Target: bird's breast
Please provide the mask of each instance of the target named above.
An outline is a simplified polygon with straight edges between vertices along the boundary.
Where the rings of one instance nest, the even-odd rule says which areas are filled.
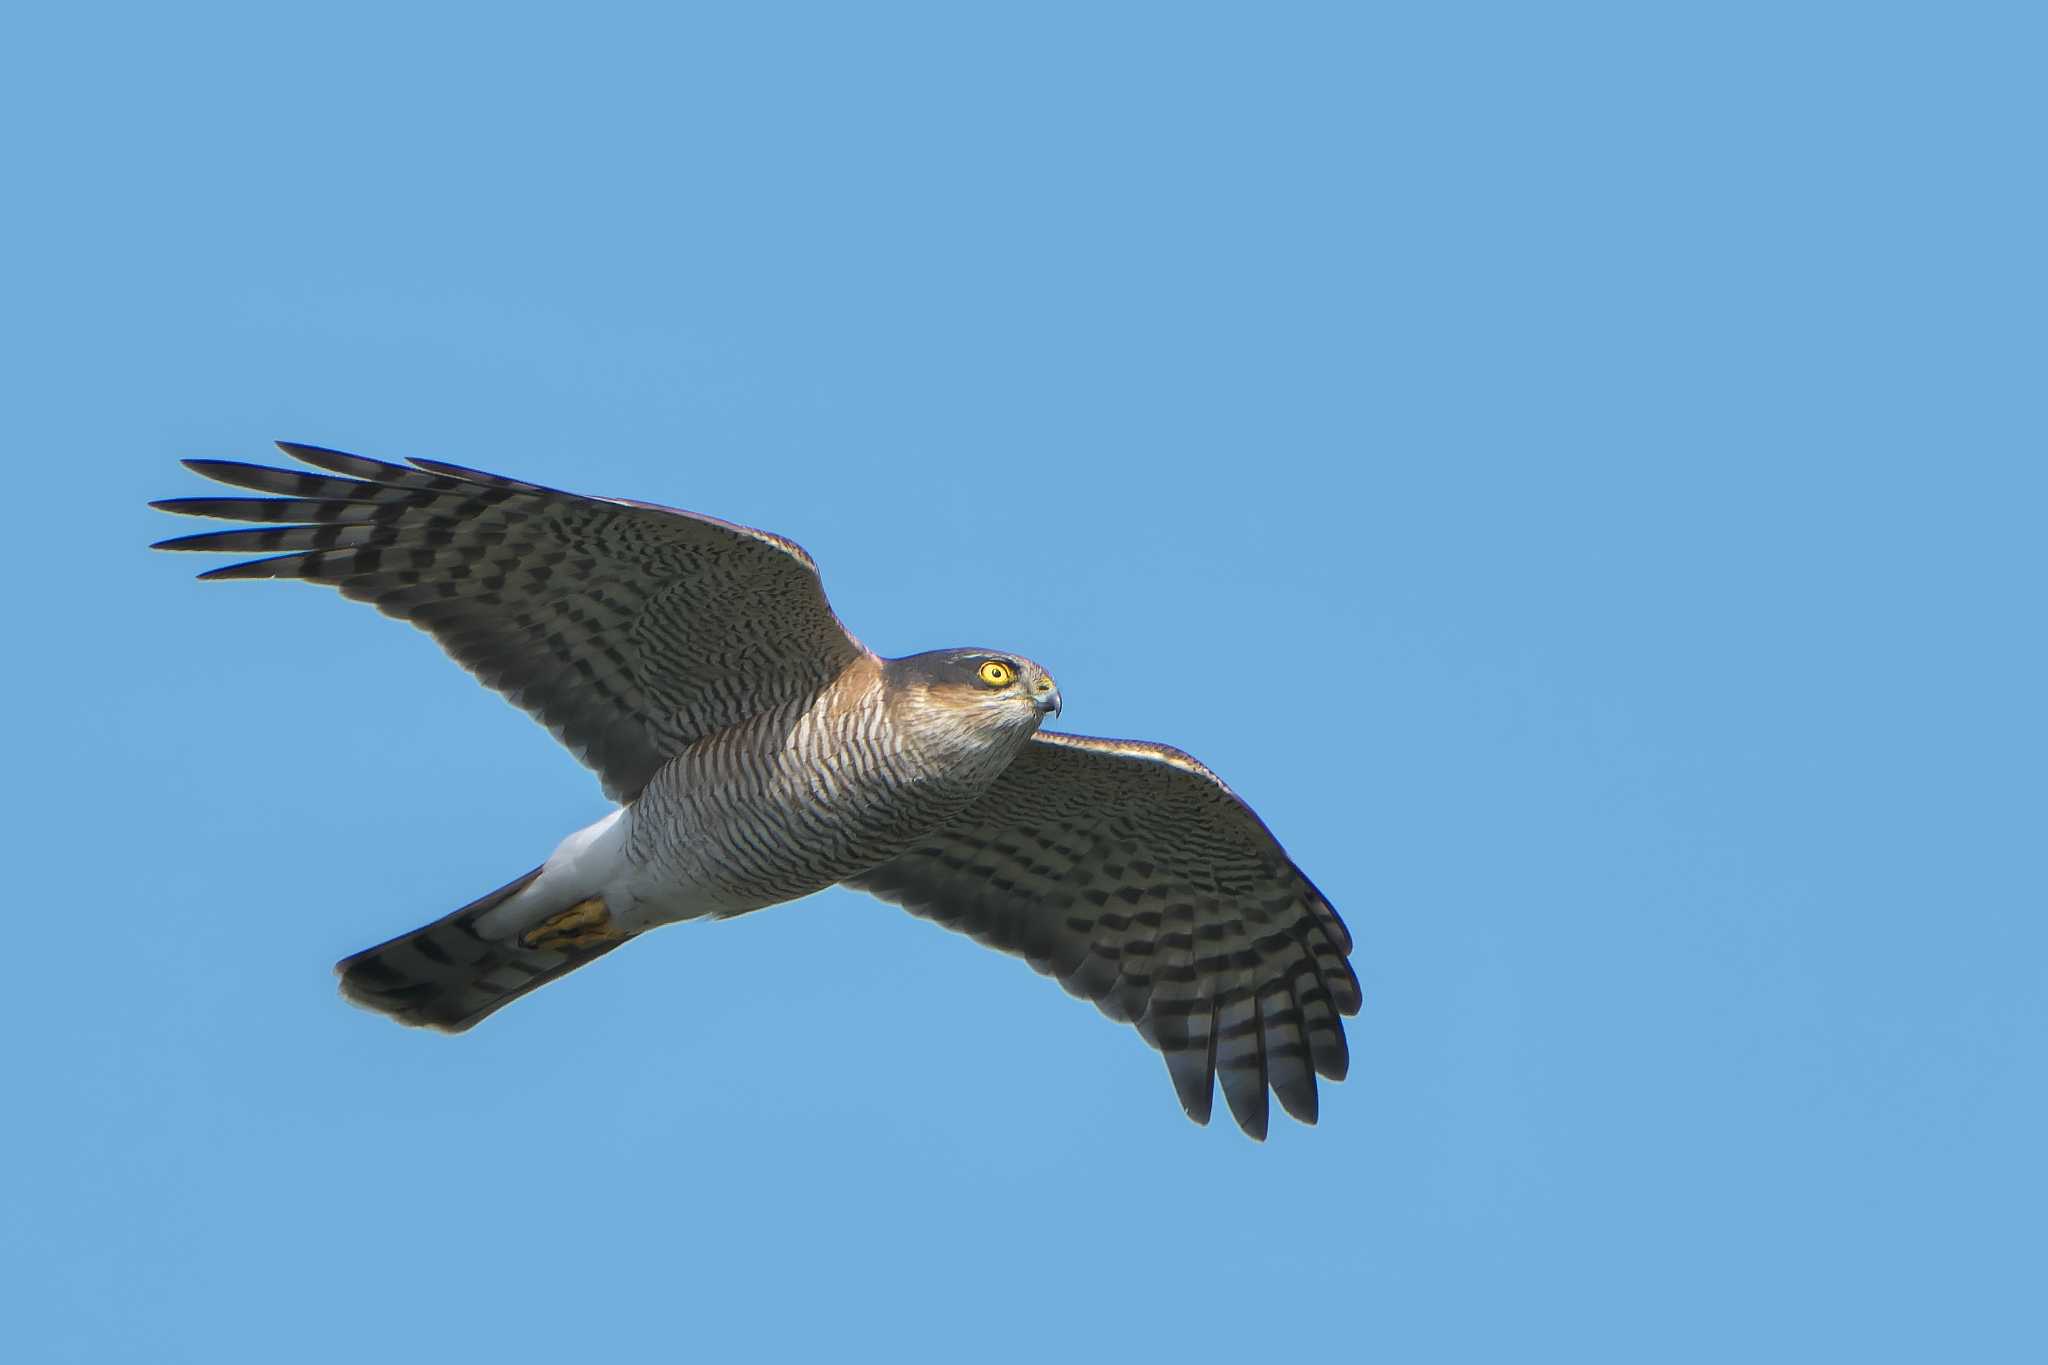
[[[684,913],[735,914],[813,893],[894,856],[976,800],[1000,770],[970,750],[929,744],[900,724],[880,700],[851,705],[829,695],[813,704],[757,718],[700,741],[663,768],[637,802],[634,855],[673,887]]]

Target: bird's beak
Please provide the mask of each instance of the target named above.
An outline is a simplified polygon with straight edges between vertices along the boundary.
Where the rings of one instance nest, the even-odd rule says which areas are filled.
[[[1048,713],[1058,715],[1062,707],[1061,695],[1057,686],[1050,678],[1041,678],[1035,690],[1034,703],[1041,716]]]

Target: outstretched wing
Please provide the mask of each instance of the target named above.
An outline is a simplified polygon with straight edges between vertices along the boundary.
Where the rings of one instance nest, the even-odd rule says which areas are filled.
[[[1255,1138],[1266,1135],[1269,1086],[1292,1116],[1312,1124],[1317,1116],[1316,1076],[1342,1080],[1349,1058],[1340,1018],[1360,1009],[1360,989],[1348,961],[1352,938],[1331,905],[1292,862],[1256,815],[1213,773],[1186,754],[1164,746],[1040,732],[987,794],[962,815],[906,852],[846,883],[1018,956],[1114,1018],[1130,1022],[1163,1054],[1183,1107],[1198,1124],[1209,1120],[1216,1073],[1238,1123]]]
[[[823,687],[865,650],[835,619],[810,556],[787,539],[697,514],[624,500],[587,497],[422,459],[398,466],[310,446],[280,443],[282,451],[326,474],[209,460],[186,460],[187,467],[219,482],[278,496],[265,498],[174,498],[151,504],[177,514],[286,525],[201,534],[160,542],[162,549],[286,553],[207,572],[201,578],[297,578],[325,584],[427,630],[456,661],[538,719],[596,773],[613,800],[631,800],[666,759],[705,734]]]

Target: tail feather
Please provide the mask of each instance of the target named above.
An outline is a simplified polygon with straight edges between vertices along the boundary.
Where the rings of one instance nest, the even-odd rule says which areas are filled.
[[[480,918],[534,881],[542,870],[538,868],[439,920],[342,960],[336,967],[342,995],[353,1004],[389,1015],[403,1024],[454,1033],[464,1031],[504,1005],[619,946],[626,938],[569,946],[527,947],[517,938],[488,938],[477,928]]]

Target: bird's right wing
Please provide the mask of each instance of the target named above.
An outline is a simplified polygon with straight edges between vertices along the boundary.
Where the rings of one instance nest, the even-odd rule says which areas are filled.
[[[1360,988],[1348,961],[1352,938],[1329,902],[1300,871],[1254,813],[1204,765],[1168,746],[1040,732],[982,798],[944,827],[848,884],[1020,957],[1116,1019],[1129,1021],[1163,1054],[1184,1109],[1198,1122],[1207,1122],[1218,1074],[1231,1110],[1248,1134],[1266,1136],[1269,1087],[1296,1118],[1314,1123],[1318,1109],[1316,1075],[1341,1080],[1349,1065],[1341,1018],[1360,1009]]]
[[[161,549],[284,553],[211,571],[202,578],[296,578],[324,584],[428,631],[456,661],[538,719],[596,773],[613,800],[631,800],[666,760],[702,736],[825,686],[865,650],[836,620],[810,556],[787,539],[702,515],[624,500],[583,496],[427,460],[399,466],[305,445],[280,443],[281,450],[324,474],[220,461],[190,460],[186,466],[214,480],[278,497],[167,499],[151,505],[185,515],[287,525],[201,534],[160,542]]]

